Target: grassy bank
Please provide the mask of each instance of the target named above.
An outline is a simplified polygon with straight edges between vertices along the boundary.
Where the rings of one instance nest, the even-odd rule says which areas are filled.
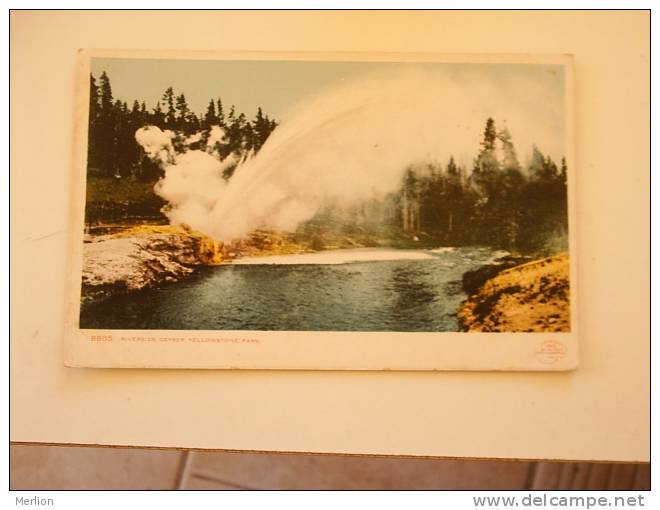
[[[86,196],[85,223],[89,225],[99,223],[141,221],[145,221],[158,224],[167,223],[167,218],[161,213],[161,209],[166,202],[155,194],[153,188],[156,181],[143,181],[126,178],[119,179],[90,176],[87,181]]]

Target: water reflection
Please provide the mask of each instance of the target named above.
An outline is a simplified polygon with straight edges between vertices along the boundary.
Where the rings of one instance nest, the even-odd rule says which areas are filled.
[[[461,274],[482,264],[493,255],[489,250],[462,248],[418,260],[397,260],[362,262],[334,265],[278,265],[222,266],[202,268],[195,275],[180,282],[155,289],[118,296],[84,308],[81,314],[81,327],[112,329],[169,329],[335,331],[458,331],[455,313],[464,296],[461,286]]]

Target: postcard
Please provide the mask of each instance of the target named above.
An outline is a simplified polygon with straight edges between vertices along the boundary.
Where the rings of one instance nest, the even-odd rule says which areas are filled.
[[[368,370],[569,370],[578,367],[573,136],[573,69],[571,56],[354,53],[240,53],[80,50],[77,80],[72,184],[69,288],[66,302],[65,365],[75,367]]]

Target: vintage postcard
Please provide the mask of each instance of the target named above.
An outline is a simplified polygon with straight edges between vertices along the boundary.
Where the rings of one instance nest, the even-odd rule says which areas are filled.
[[[497,55],[146,52],[81,50],[78,71],[72,195],[70,278],[65,338],[65,364],[76,367],[412,370],[570,370],[578,361],[575,254],[572,60],[571,56]]]

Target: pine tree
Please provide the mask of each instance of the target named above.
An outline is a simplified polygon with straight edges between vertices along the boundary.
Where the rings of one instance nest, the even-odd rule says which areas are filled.
[[[520,245],[528,249],[540,250],[544,252],[548,249],[548,240],[553,239],[552,245],[562,245],[561,238],[566,238],[567,224],[567,189],[565,179],[566,168],[565,162],[563,157],[560,171],[550,156],[545,155],[535,146],[532,153],[532,157],[528,168],[529,178],[520,194],[521,208],[523,212]]]
[[[236,120],[235,115],[235,106],[231,105],[226,121],[226,126],[231,126],[235,121]]]
[[[99,162],[98,148],[102,142],[99,137],[98,126],[99,128],[100,104],[100,96],[95,77],[90,72],[90,98],[89,107],[88,130],[88,157],[87,162],[88,168],[96,168]]]
[[[261,107],[258,107],[256,116],[253,122],[254,126],[255,136],[255,146],[257,150],[264,144],[270,133],[270,125],[268,119],[264,117],[263,112]]]
[[[218,121],[216,114],[215,104],[213,100],[211,100],[208,105],[207,110],[204,117],[204,126],[207,130],[214,125],[217,125]]]
[[[90,72],[90,97],[89,120],[90,124],[96,121],[100,111],[100,95],[98,87],[96,83],[95,77]]]
[[[131,111],[129,109],[127,103],[116,99],[114,106],[115,108],[113,151],[114,155],[113,172],[113,176],[116,178],[130,177],[135,178],[137,174],[136,164],[139,157],[139,149],[134,138],[134,134],[137,128],[137,122],[139,119],[135,118],[134,113],[139,114],[139,105],[136,100]]]
[[[560,175],[562,183],[565,185],[567,184],[567,169],[566,158],[562,156],[561,162],[561,166]]]
[[[113,101],[112,90],[109,77],[104,70],[100,77],[99,95],[100,95],[99,102],[100,100],[100,109],[103,114],[108,115],[111,113],[113,106]]]
[[[456,179],[457,180],[459,176],[459,170],[458,166],[457,166],[454,158],[452,154],[449,161],[447,165],[447,172],[448,176],[452,179]]]
[[[217,122],[220,127],[224,127],[226,126],[224,113],[222,102],[220,98],[218,98],[217,101],[217,105],[216,112]]]
[[[506,170],[511,170],[520,171],[521,167],[517,155],[511,136],[507,128],[505,127],[498,133],[497,138],[501,141],[502,145],[503,158],[502,161],[502,168]]]
[[[497,194],[497,183],[500,167],[495,150],[495,143],[497,136],[493,118],[488,118],[485,127],[482,141],[480,141],[481,149],[478,155],[475,159],[472,175],[472,179],[481,190],[486,200],[490,200],[493,196]]]
[[[190,111],[187,118],[187,123],[188,133],[194,133],[202,129],[202,122],[201,118],[197,116],[194,112]]]
[[[141,127],[145,126],[151,123],[150,118],[150,116],[147,110],[146,103],[143,101],[140,106],[140,123]]]
[[[162,129],[166,128],[165,127],[165,115],[163,112],[160,101],[157,101],[154,109],[152,115],[152,121],[154,125]]]
[[[478,238],[491,244],[503,246],[511,246],[515,244],[519,234],[520,214],[519,195],[524,182],[511,137],[506,128],[497,133],[493,118],[488,118],[481,143],[481,149],[476,159],[471,178],[479,194],[479,198],[475,208]],[[501,163],[498,159],[496,149],[496,139],[501,140],[503,152]]]
[[[452,155],[447,165],[447,182],[444,199],[447,210],[447,240],[453,241],[455,228],[458,222],[463,220],[464,213],[463,209],[464,201],[464,194],[461,171]]]
[[[482,148],[482,152],[486,153],[491,152],[495,150],[495,142],[497,137],[497,133],[495,127],[494,120],[488,117],[484,131],[483,139],[481,143]]]
[[[165,116],[164,117],[165,127],[168,129],[175,129],[177,124],[177,118],[175,104],[175,95],[172,87],[168,87],[165,92],[163,96],[162,101],[166,108]]]
[[[244,141],[244,130],[246,122],[245,114],[241,113],[236,117],[234,117],[235,113],[233,105],[227,120],[233,119],[229,125],[228,130],[229,146],[229,150],[238,154],[243,149]]]
[[[245,150],[248,151],[254,150],[258,150],[257,143],[257,137],[255,133],[255,129],[253,127],[251,122],[247,122],[243,130],[243,134]]]
[[[544,167],[545,173],[548,179],[553,180],[559,180],[560,176],[557,166],[551,158],[550,156],[546,156]]]
[[[413,169],[409,168],[404,175],[403,184],[400,202],[401,204],[401,225],[404,231],[420,231],[420,214],[421,206],[420,202],[421,192],[421,184],[420,180]]]
[[[185,95],[183,93],[176,97],[176,109],[177,113],[176,118],[176,123],[175,125],[177,129],[186,132],[190,132],[189,126],[190,122],[190,113],[191,113],[186,101]]]
[[[104,175],[109,177],[114,174],[115,166],[115,155],[114,148],[116,136],[115,130],[116,114],[116,110],[113,98],[110,80],[105,70],[99,78],[100,84],[98,89],[99,105],[98,126],[96,132],[97,136],[96,143],[96,150],[98,158],[98,166]]]
[[[561,174],[551,157],[545,155],[534,145],[533,150],[532,157],[529,169],[530,176],[532,179],[549,182],[561,179]]]

